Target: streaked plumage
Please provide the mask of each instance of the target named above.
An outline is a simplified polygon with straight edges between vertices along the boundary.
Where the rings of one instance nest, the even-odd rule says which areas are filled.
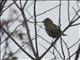
[[[66,34],[63,34],[59,27],[60,26],[58,26],[52,22],[53,21],[49,18],[47,18],[43,21],[45,28],[45,29],[47,33],[50,37],[56,38],[60,35],[66,36],[64,35]]]

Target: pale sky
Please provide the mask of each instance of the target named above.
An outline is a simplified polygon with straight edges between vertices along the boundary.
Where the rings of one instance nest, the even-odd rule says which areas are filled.
[[[80,30],[79,26],[74,26],[76,27],[72,27],[68,29],[68,30],[64,33],[68,35],[64,37],[63,38],[68,45],[69,47],[76,42],[77,42],[80,37],[79,32],[80,34]],[[36,9],[36,13],[39,14],[49,9],[58,5],[60,3],[57,1],[39,1],[38,3],[37,1]],[[58,25],[59,17],[59,7],[56,8],[42,15],[37,17],[37,21],[41,21],[40,22],[44,20],[45,18],[50,17],[48,18],[52,19],[53,22]],[[63,30],[68,24],[67,8],[67,2],[65,1],[62,2],[61,15],[61,29]],[[39,45],[41,44],[47,48],[49,47],[49,44],[45,42],[45,41],[40,38],[38,38],[39,51],[40,55],[46,50],[41,46]],[[38,28],[38,34],[43,37],[47,40],[49,41],[47,42],[51,42],[52,40],[52,38],[48,36],[45,30],[39,27]],[[70,19],[73,19],[71,18],[75,15],[75,11],[71,8],[74,7],[77,11],[78,9],[77,5],[75,1],[71,1],[70,4]],[[15,54],[17,55],[15,56],[18,56],[19,59],[17,60],[30,60],[26,55],[25,53],[24,55],[24,53],[20,51],[20,54],[19,52]],[[26,7],[26,9],[31,13],[29,14],[33,15],[33,5],[31,0]],[[42,60],[50,60],[53,56],[51,53],[47,53]],[[34,24],[30,24],[29,22],[29,25],[32,37],[34,37]],[[8,10],[3,14],[2,19],[5,18],[3,19],[8,19],[9,18],[9,14],[8,14],[10,10]],[[19,48],[12,42],[10,42],[10,46],[12,47],[13,46],[12,50],[15,51]],[[78,45],[74,46],[71,50],[70,48],[70,52],[74,53],[73,52],[78,48]],[[16,28],[13,28],[18,25],[16,21],[15,25],[14,23],[10,29],[12,30]],[[18,13],[16,14],[20,14],[20,11],[14,6],[10,8],[14,9],[14,7],[16,11],[17,9]],[[57,44],[57,48],[60,49],[60,44],[58,40]],[[26,11],[25,9],[25,13],[29,20],[30,17]],[[42,23],[37,23],[40,25],[44,28],[44,24]],[[24,49],[30,52],[30,54],[32,54],[30,50],[28,49]],[[66,48],[65,51],[66,57],[67,55],[66,52],[67,54]],[[21,45],[21,42],[20,41],[16,41],[19,42]],[[32,19],[29,21],[34,21]],[[32,4],[32,6],[29,5]],[[21,19],[23,18],[21,17],[20,17]],[[79,5],[80,7],[80,2]],[[24,31],[26,30],[21,30]],[[79,20],[78,22],[80,22]],[[65,48],[65,44],[64,47]],[[71,59],[73,60],[73,58]],[[29,6],[31,7],[28,7]]]

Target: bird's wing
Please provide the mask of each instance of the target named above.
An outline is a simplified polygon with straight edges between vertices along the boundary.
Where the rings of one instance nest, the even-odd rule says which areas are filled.
[[[55,25],[52,27],[52,31],[56,33],[61,33],[62,32],[59,26]]]
[[[55,29],[60,29],[60,27],[54,24],[53,26],[52,24],[52,28]]]

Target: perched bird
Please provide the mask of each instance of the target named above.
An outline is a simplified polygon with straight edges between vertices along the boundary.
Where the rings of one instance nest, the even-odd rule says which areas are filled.
[[[45,29],[47,33],[50,37],[56,38],[61,35],[65,36],[67,34],[63,34],[59,27],[60,26],[58,26],[52,22],[53,21],[49,18],[47,18],[43,21],[45,28]]]

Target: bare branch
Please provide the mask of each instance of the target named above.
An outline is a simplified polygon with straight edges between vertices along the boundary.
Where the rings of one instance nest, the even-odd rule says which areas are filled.
[[[79,59],[80,47],[80,43],[78,49],[76,53],[75,60],[78,60]]]
[[[0,26],[0,28],[4,29],[3,30],[8,36],[19,48],[27,55],[32,59],[34,60],[34,58],[22,48],[15,40],[16,39],[13,39],[10,35],[4,28]]]
[[[36,0],[34,0],[34,24],[35,28],[34,26],[35,32],[35,43],[37,54],[36,52],[37,56],[36,54],[36,60],[41,60],[39,58],[38,47],[37,36],[37,25],[36,14]]]

